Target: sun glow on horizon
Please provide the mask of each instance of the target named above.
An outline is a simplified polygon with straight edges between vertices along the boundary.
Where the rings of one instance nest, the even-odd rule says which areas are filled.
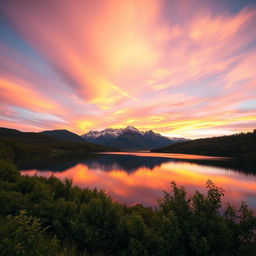
[[[242,2],[236,1],[170,0],[127,0],[121,1],[113,0],[99,1],[43,0],[33,1],[3,0],[0,9],[0,125],[25,131],[40,131],[48,129],[67,129],[80,135],[91,130],[101,130],[108,127],[121,128],[131,125],[141,130],[153,130],[167,136],[192,138],[207,137],[252,131],[256,126],[256,4],[246,0]]]

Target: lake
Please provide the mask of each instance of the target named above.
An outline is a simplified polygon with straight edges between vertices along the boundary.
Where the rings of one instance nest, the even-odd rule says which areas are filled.
[[[170,181],[174,181],[179,185],[183,185],[190,194],[197,190],[206,193],[205,183],[209,178],[218,186],[224,188],[225,192],[223,203],[229,202],[237,207],[242,200],[246,201],[251,209],[256,210],[256,170],[254,165],[250,163],[243,163],[231,158],[211,157],[205,156],[178,154],[139,152],[114,152],[112,153],[101,153],[88,156],[71,156],[48,158],[38,158],[23,159],[18,162],[18,166],[23,175],[35,175],[48,177],[52,174],[61,179],[68,177],[72,179],[74,184],[80,187],[85,188],[85,187],[103,189],[112,196],[114,200],[130,205],[137,204],[142,204],[146,206],[154,206],[163,195],[163,190],[170,190]]]

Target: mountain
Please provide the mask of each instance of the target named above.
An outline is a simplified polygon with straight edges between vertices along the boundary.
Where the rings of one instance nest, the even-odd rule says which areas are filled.
[[[109,151],[113,151],[113,148],[105,147],[101,145],[96,145],[85,141],[81,142],[72,142],[59,139],[47,135],[42,133],[30,132],[22,132],[17,130],[5,128],[0,128],[0,156],[4,158],[9,158],[16,159],[20,157],[31,156],[55,155],[68,154],[84,154],[92,152]]]
[[[44,134],[61,140],[72,142],[85,142],[85,140],[78,135],[67,130],[45,130],[47,131],[40,132],[40,134]]]
[[[140,131],[136,128],[132,126],[129,126],[124,129],[116,129],[108,128],[101,131],[91,131],[81,136],[87,141],[93,143],[125,149],[150,149],[158,147],[162,147],[179,141],[184,141],[184,138],[171,138],[165,137],[159,134],[152,131],[153,130],[147,131]]]
[[[243,133],[226,136],[215,137],[211,138],[206,138],[193,140],[177,143],[163,147],[153,149],[152,152],[180,153],[218,156],[242,157],[249,159],[256,159],[256,130],[253,132]]]

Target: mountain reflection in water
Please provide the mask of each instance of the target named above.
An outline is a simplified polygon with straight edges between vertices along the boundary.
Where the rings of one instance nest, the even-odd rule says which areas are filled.
[[[169,190],[169,182],[173,180],[179,184],[185,186],[188,191],[192,193],[196,190],[205,191],[205,183],[209,178],[219,186],[224,188],[226,192],[224,202],[228,201],[234,204],[238,204],[241,200],[245,200],[252,208],[256,209],[256,186],[255,165],[251,163],[246,163],[226,158],[205,157],[192,155],[153,153],[127,152],[116,153],[106,153],[87,156],[71,156],[48,158],[21,159],[17,163],[20,170],[21,168],[23,174],[32,175],[49,176],[53,174],[62,179],[66,177],[73,179],[74,184],[83,187],[103,189],[112,195],[115,200],[129,204],[140,203],[151,206],[155,205],[157,200],[163,196],[163,190]]]

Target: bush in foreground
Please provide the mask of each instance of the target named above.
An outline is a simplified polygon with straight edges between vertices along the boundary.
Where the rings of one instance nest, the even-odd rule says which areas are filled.
[[[72,181],[67,179],[62,181],[53,176],[48,178],[20,176],[14,166],[1,160],[0,168],[0,255],[118,255],[122,256],[131,255],[154,255],[158,256],[173,255],[181,256],[188,255],[226,255],[256,255],[256,218],[243,201],[240,208],[236,209],[229,205],[224,209],[220,203],[225,192],[210,181],[206,183],[208,190],[206,195],[196,191],[193,195],[188,196],[184,188],[177,186],[175,182],[171,182],[171,192],[166,192],[156,208],[147,208],[141,205],[127,206],[114,202],[110,196],[101,191],[80,188],[72,185]]]
[[[23,256],[46,255],[60,255],[61,252],[64,255],[65,252],[61,249],[59,241],[54,237],[49,237],[46,233],[46,228],[42,228],[39,219],[27,215],[25,211],[21,211],[19,215],[15,216],[8,216],[5,225],[0,226],[0,235],[1,239],[0,250],[2,255]]]

